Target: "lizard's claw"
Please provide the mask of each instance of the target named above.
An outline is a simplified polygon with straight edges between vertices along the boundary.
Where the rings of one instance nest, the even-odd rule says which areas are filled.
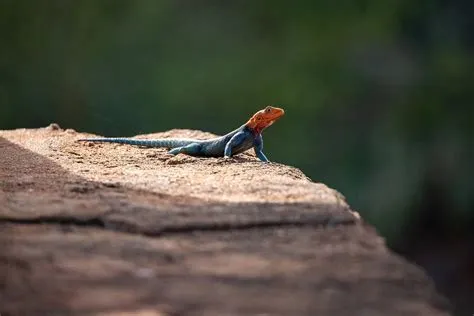
[[[225,156],[223,157],[225,162],[233,162],[237,161],[236,158],[235,158],[231,156]]]

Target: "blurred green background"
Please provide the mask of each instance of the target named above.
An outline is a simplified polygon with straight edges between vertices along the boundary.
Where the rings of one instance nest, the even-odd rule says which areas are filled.
[[[242,1],[68,0],[0,0],[0,129],[45,126],[54,121],[64,127],[110,136],[128,136],[177,128],[199,129],[221,134],[237,127],[257,110],[269,104],[284,107],[287,115],[265,132],[265,149],[270,160],[299,167],[315,181],[325,183],[343,193],[353,207],[384,236],[393,249],[424,266],[448,296],[453,296],[457,306],[472,304],[462,291],[454,296],[452,286],[467,278],[458,271],[472,272],[464,285],[474,294],[474,281],[474,197],[471,182],[474,175],[474,0],[326,1]],[[440,259],[449,262],[440,269]]]

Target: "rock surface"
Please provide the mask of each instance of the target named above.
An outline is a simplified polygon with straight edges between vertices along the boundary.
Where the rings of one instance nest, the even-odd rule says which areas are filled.
[[[7,315],[381,315],[449,315],[447,303],[436,292],[431,281],[422,270],[387,250],[383,240],[350,209],[342,195],[322,184],[313,182],[297,169],[276,163],[263,164],[250,154],[242,154],[230,160],[168,155],[165,149],[147,149],[124,145],[80,143],[74,140],[88,136],[53,124],[46,128],[0,131],[0,315]],[[184,137],[207,138],[212,134],[185,130],[173,130],[168,132],[137,137]]]

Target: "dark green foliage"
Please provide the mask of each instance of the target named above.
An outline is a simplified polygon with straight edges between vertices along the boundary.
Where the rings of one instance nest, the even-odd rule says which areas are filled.
[[[270,103],[285,108],[288,115],[266,132],[265,147],[270,159],[301,167],[313,180],[324,182],[346,194],[350,203],[392,240],[400,235],[402,225],[410,222],[413,212],[422,208],[426,183],[440,187],[446,207],[444,214],[460,219],[473,218],[474,199],[470,184],[474,169],[474,112],[473,1],[288,1],[127,1],[1,0],[0,8],[0,128],[39,127],[57,121],[61,126],[111,136],[127,136],[176,128],[196,128],[221,134],[237,127],[257,110]]]

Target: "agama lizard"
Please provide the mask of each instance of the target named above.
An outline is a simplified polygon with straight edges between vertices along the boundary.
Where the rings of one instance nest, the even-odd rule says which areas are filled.
[[[146,140],[127,138],[93,138],[81,139],[78,141],[101,142],[116,143],[134,145],[148,147],[160,147],[173,148],[168,152],[173,155],[181,153],[187,154],[192,156],[209,157],[222,157],[229,158],[233,155],[241,153],[253,147],[257,156],[261,161],[265,162],[269,161],[263,152],[263,144],[262,131],[284,115],[284,109],[268,106],[266,108],[255,113],[245,124],[225,135],[208,140],[163,138],[163,139]]]

